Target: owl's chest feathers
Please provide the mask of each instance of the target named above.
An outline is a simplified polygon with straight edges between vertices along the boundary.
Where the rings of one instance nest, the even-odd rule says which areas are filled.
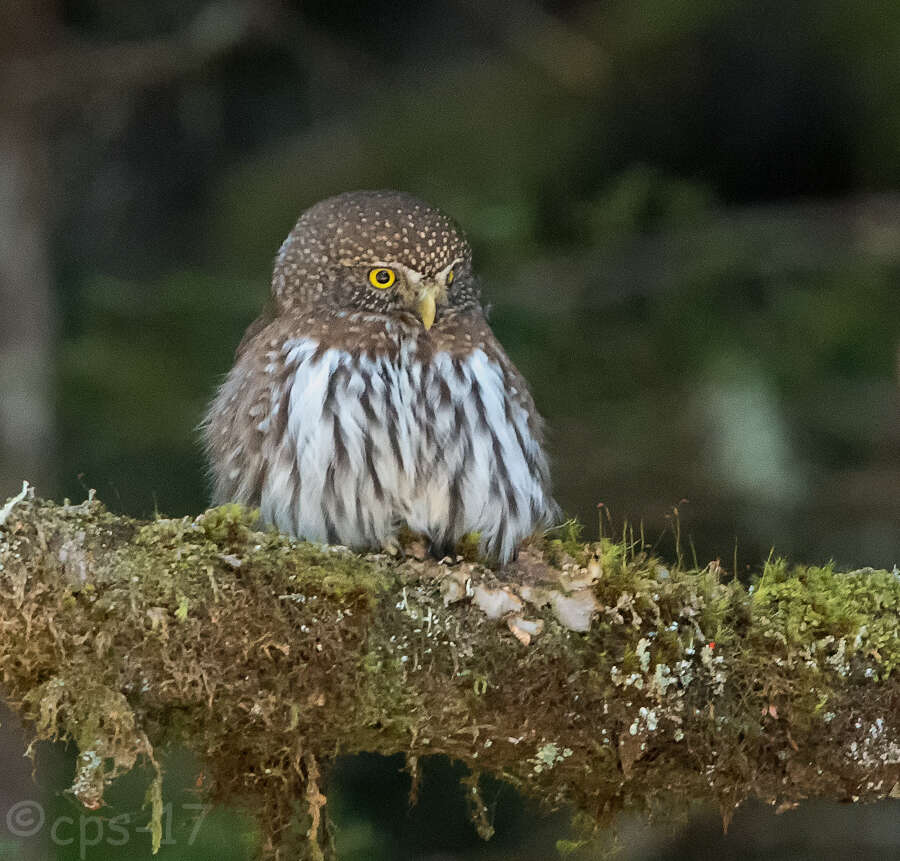
[[[259,486],[262,517],[283,530],[315,540],[359,546],[375,545],[393,535],[402,521],[442,543],[451,543],[469,531],[480,531],[486,548],[505,558],[519,540],[538,526],[552,504],[545,494],[546,465],[539,441],[532,433],[527,409],[504,364],[477,348],[463,354],[432,349],[430,342],[399,332],[378,351],[328,348],[309,338],[291,338],[269,353],[265,370],[268,407],[255,426],[262,438]]]

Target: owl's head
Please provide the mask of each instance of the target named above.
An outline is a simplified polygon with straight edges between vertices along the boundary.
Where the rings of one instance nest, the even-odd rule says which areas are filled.
[[[273,278],[273,295],[280,310],[303,309],[328,313],[354,311],[418,316],[426,329],[450,309],[461,310],[479,306],[479,296],[471,265],[471,249],[460,229],[448,216],[409,194],[392,191],[361,191],[342,194],[319,202],[304,212],[283,244],[277,258]]]

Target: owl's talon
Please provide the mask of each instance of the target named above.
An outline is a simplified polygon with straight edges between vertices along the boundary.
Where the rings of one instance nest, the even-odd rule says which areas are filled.
[[[381,540],[381,551],[393,557],[397,557],[402,554],[401,548],[395,537],[392,537]]]

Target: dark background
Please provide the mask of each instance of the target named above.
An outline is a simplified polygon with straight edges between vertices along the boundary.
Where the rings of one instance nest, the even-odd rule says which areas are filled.
[[[0,498],[31,480],[42,495],[80,500],[93,487],[112,509],[137,515],[197,513],[207,498],[195,427],[243,332],[264,302],[273,255],[301,210],[324,196],[349,189],[391,187],[415,192],[454,215],[472,238],[495,330],[528,380],[550,427],[558,499],[596,535],[599,502],[616,528],[627,518],[670,555],[674,507],[702,565],[715,556],[747,575],[773,550],[804,561],[892,567],[900,555],[900,8],[894,1],[652,0],[388,2],[241,0],[134,3],[117,0],[26,0],[0,6]],[[451,765],[432,763],[421,808],[406,811],[401,763],[369,758],[344,762],[332,798],[345,858],[547,858],[567,819],[538,819],[507,790],[495,786],[498,839],[480,848],[452,787]],[[738,813],[731,838],[720,840],[715,814],[704,811],[681,837],[623,822],[627,858],[777,857],[886,857],[900,851],[897,807],[836,810],[820,804],[772,821],[753,809]],[[162,858],[245,857],[237,836],[220,847],[210,835],[243,828],[227,815],[190,852]],[[100,846],[89,858],[138,857],[132,844],[126,857]],[[10,779],[2,803],[30,791]],[[72,846],[51,857],[78,857]]]

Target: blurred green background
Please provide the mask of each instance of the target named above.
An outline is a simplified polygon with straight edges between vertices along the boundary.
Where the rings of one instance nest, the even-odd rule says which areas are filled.
[[[549,425],[558,500],[596,534],[600,502],[615,525],[641,522],[662,553],[672,554],[671,517],[675,506],[701,563],[716,556],[746,572],[774,550],[805,561],[890,567],[900,559],[900,11],[897,2],[681,0],[352,1],[167,0],[145,5],[116,0],[25,0],[0,8],[0,498],[14,493],[27,476],[43,495],[81,499],[93,487],[112,509],[139,515],[196,513],[206,504],[206,482],[195,429],[243,331],[264,302],[273,255],[301,211],[320,198],[348,189],[390,187],[413,191],[451,213],[470,234],[497,334],[529,381]],[[545,858],[566,819],[539,820],[506,789],[495,787],[498,838],[483,848],[465,822],[450,763],[433,763],[420,808],[407,812],[401,763],[369,758],[343,762],[331,793],[344,859]],[[739,812],[732,838],[722,839],[703,812],[681,839],[625,822],[626,858],[779,857],[888,857],[900,853],[897,807],[845,813],[813,806],[771,825],[764,811]],[[200,830],[205,849],[174,846],[170,858],[245,858],[242,826],[226,815]],[[89,858],[142,857],[131,843],[121,856],[106,845],[86,850]],[[7,807],[29,790],[11,779],[0,796]],[[79,847],[53,848],[51,857],[78,858]],[[3,759],[19,757],[12,740]]]

